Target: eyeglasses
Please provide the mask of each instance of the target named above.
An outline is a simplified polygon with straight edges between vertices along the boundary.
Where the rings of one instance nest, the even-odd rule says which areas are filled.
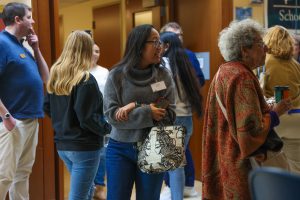
[[[153,43],[153,44],[155,48],[161,47],[162,43],[160,40],[148,40],[150,41],[146,41],[146,43]]]

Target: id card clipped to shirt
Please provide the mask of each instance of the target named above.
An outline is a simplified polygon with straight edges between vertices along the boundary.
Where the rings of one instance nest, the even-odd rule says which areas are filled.
[[[160,90],[165,90],[166,88],[165,82],[164,81],[161,81],[151,84],[152,91],[155,92],[162,91]]]

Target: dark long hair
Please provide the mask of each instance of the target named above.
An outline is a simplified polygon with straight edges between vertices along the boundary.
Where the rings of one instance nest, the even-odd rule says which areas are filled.
[[[143,49],[148,38],[151,34],[151,32],[153,28],[153,26],[148,24],[144,24],[136,27],[131,31],[127,39],[124,55],[120,62],[115,65],[114,67],[125,67],[124,72],[127,73],[134,67],[135,67],[140,63]],[[155,64],[158,68],[159,64]]]
[[[161,40],[164,44],[168,44],[169,46],[167,50],[163,56],[168,57],[170,66],[173,76],[174,81],[178,91],[179,98],[183,101],[183,95],[180,91],[179,84],[179,80],[182,85],[187,98],[191,105],[193,110],[195,111],[199,117],[202,115],[202,96],[200,93],[200,86],[195,76],[195,72],[193,71],[193,67],[185,51],[179,38],[176,33],[170,32],[165,32],[160,35]]]

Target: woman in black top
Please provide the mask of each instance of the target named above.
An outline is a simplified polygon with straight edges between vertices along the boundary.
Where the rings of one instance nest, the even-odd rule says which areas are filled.
[[[64,162],[71,175],[69,200],[76,200],[91,199],[93,192],[93,181],[98,167],[100,155],[100,149],[103,143],[103,136],[110,132],[110,125],[106,123],[103,117],[102,103],[103,99],[95,79],[89,72],[91,66],[93,41],[91,37],[83,31],[74,31],[69,36],[61,55],[51,68],[49,80],[47,84],[47,94],[45,99],[44,108],[47,115],[51,117],[53,127],[55,131],[55,141],[59,156]]]

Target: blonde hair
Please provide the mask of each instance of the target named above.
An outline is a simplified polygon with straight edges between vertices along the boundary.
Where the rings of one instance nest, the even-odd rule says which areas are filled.
[[[85,81],[89,79],[89,70],[92,66],[93,42],[92,37],[83,31],[73,31],[68,37],[61,55],[58,59],[53,65],[50,70],[50,75],[49,79],[47,83],[47,89],[48,93],[53,93],[57,95],[69,95],[74,87],[85,77]]]
[[[263,39],[268,48],[268,53],[273,55],[276,57],[283,59],[290,59],[293,55],[293,48],[294,40],[287,30],[287,29],[281,26],[276,25],[276,26],[270,28],[267,32],[267,33]]]

